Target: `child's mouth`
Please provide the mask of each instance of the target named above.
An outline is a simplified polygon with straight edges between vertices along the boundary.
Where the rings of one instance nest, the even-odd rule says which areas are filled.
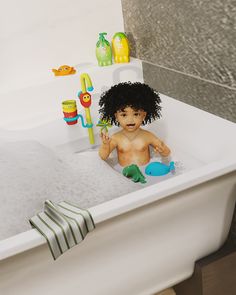
[[[136,125],[134,124],[127,124],[127,127],[134,127]]]

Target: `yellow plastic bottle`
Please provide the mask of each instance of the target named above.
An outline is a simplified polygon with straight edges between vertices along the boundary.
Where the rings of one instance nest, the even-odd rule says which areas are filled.
[[[130,52],[128,40],[127,36],[122,32],[118,32],[113,36],[112,43],[112,47],[114,58],[114,62],[117,63],[126,63],[130,62]]]

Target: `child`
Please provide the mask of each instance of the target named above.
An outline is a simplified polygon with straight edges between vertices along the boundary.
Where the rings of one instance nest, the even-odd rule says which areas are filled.
[[[109,137],[108,133],[101,133],[102,144],[99,150],[99,154],[102,159],[106,160],[115,148],[117,151],[119,164],[124,167],[134,163],[139,166],[146,165],[150,160],[150,156],[149,145],[153,146],[156,152],[160,153],[161,157],[168,157],[170,154],[170,149],[158,138],[152,133],[139,127],[151,122],[162,115],[160,113],[161,108],[159,104],[161,101],[157,92],[145,84],[137,82],[135,83],[128,82],[124,83],[120,83],[112,87],[107,92],[103,93],[99,102],[100,109],[99,112],[103,119],[110,120],[111,124],[119,125],[122,129],[118,132]]]

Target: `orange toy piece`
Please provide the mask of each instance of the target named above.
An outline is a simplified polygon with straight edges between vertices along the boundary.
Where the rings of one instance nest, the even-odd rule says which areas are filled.
[[[52,71],[55,75],[56,76],[60,76],[71,75],[76,73],[76,70],[74,68],[67,65],[63,65],[59,67],[58,70],[54,69],[52,69]]]

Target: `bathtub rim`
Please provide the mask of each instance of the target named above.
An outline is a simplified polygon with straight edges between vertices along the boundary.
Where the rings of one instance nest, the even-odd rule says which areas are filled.
[[[92,207],[89,210],[93,217],[96,225],[98,224],[118,216],[154,202],[165,198],[169,196],[190,188],[196,186],[232,172],[236,171],[236,158],[233,162],[232,159],[225,159],[220,161],[207,164],[203,166],[157,184],[154,184],[143,188],[137,191],[129,193],[119,197]],[[44,237],[35,229],[31,229],[6,239],[0,241],[0,260],[2,260],[29,250],[45,244],[47,243]]]

